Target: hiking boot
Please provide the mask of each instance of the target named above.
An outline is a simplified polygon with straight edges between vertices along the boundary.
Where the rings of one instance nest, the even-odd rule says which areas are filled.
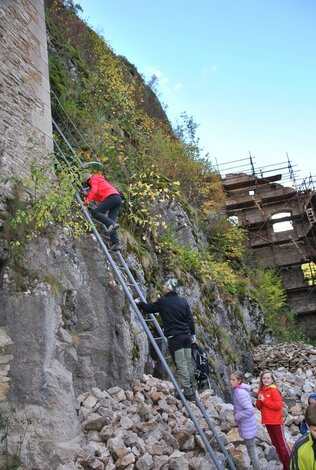
[[[184,395],[186,399],[186,400],[191,401],[195,401],[195,395],[192,391],[192,393],[187,393],[189,394],[184,393]]]
[[[181,400],[180,396],[175,390],[174,395],[174,397],[179,400]]]
[[[115,223],[116,224],[111,224],[110,226],[106,227],[105,228],[106,233],[109,234],[118,229],[119,228],[119,224]]]
[[[184,391],[183,391],[185,398],[189,401],[194,401],[195,399],[195,395],[194,391],[190,388],[184,388]]]
[[[115,252],[120,251],[121,251],[122,248],[121,247],[119,244],[113,244],[110,248],[110,250]]]

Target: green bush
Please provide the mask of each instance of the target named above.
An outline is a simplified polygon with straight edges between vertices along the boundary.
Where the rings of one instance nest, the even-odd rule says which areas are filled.
[[[44,233],[51,228],[57,225],[68,228],[77,239],[79,237],[88,230],[88,225],[78,205],[75,201],[75,195],[77,191],[78,175],[75,173],[62,170],[55,174],[53,172],[53,168],[45,166],[40,167],[33,161],[30,170],[30,178],[25,179],[17,178],[11,178],[14,182],[17,193],[17,201],[13,211],[12,217],[9,222],[11,233],[11,248],[17,248],[22,245],[23,241],[32,239],[35,235]],[[23,231],[23,237],[20,236]]]

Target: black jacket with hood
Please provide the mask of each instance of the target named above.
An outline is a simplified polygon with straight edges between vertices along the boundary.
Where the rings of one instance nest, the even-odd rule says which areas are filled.
[[[167,338],[169,337],[187,333],[188,334],[195,335],[195,330],[194,319],[188,303],[186,299],[180,296],[174,291],[170,291],[165,295],[157,299],[157,301],[153,303],[139,302],[138,306],[144,313],[159,313],[162,321],[164,334]]]

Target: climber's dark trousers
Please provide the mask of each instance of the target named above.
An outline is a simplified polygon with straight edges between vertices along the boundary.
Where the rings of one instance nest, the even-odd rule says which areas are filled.
[[[122,204],[122,197],[118,194],[112,194],[102,201],[98,205],[96,209],[91,209],[90,211],[95,219],[101,222],[107,227],[115,223],[119,214],[120,208]],[[117,231],[113,231],[110,235],[110,242],[114,245],[119,243],[119,239],[117,233]],[[108,212],[108,216],[105,215],[106,212]]]

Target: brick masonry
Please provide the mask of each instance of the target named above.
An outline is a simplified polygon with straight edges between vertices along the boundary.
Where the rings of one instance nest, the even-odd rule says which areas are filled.
[[[53,149],[50,99],[48,75],[48,64],[44,4],[43,0],[0,0],[0,61],[1,65],[0,78],[0,171],[2,177],[17,175],[24,177],[28,175],[30,163],[34,158],[42,162]]]
[[[30,164],[34,158],[39,163],[46,162],[49,155],[53,150],[51,112],[48,67],[48,62],[44,4],[44,0],[0,0],[0,141],[0,217],[2,209],[5,213],[5,198],[11,194],[11,187],[10,183],[1,182],[2,178],[13,176],[28,177]],[[12,342],[4,328],[0,326],[0,401],[4,400],[10,388],[10,380],[8,375],[13,357],[9,353]],[[0,265],[2,260],[0,255]]]

